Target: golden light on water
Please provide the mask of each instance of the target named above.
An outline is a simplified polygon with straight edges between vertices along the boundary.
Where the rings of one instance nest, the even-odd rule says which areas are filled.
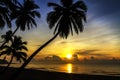
[[[67,69],[68,73],[72,73],[72,64],[68,63],[70,64],[67,64]]]

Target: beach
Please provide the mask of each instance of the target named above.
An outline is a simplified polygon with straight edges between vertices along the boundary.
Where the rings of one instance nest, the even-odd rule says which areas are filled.
[[[46,71],[39,70],[29,69],[24,69],[17,79],[18,80],[120,80],[120,76],[114,76],[100,75],[96,75],[84,74],[80,74],[66,73],[60,72]],[[14,68],[12,67],[8,69],[5,73],[1,74],[0,75],[0,80],[9,80],[10,76],[18,69],[16,68]],[[0,67],[1,70],[3,67]]]

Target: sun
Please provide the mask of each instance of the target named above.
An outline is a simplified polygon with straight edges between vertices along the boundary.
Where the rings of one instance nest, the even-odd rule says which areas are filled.
[[[72,54],[68,54],[67,53],[66,58],[71,59],[72,58]]]

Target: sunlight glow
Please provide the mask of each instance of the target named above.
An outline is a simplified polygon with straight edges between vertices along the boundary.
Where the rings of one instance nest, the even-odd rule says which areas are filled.
[[[68,54],[67,53],[66,58],[71,59],[72,58],[72,54]]]

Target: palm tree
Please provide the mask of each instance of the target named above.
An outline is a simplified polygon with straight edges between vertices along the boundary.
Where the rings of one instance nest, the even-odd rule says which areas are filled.
[[[13,12],[18,8],[18,4],[21,4],[16,0],[0,0],[0,26],[1,30],[5,25],[5,22],[10,29],[11,27],[11,20],[10,16],[11,12]]]
[[[20,3],[16,0],[0,0],[0,27],[2,30],[6,23],[9,29],[10,27],[11,29],[12,24],[11,23],[11,17],[10,16],[11,12],[15,11],[17,9],[17,5],[14,4],[17,3],[15,4]],[[1,41],[0,43],[4,43],[0,46],[0,49],[3,45],[7,43],[7,41]]]
[[[6,23],[8,27],[11,28],[11,24],[10,20],[9,16],[10,18],[10,13],[7,7],[6,8],[0,0],[0,27],[2,30]]]
[[[12,34],[13,36],[20,27],[20,30],[24,31],[26,28],[27,27],[29,29],[33,27],[33,26],[37,26],[35,19],[36,17],[40,18],[40,13],[37,11],[35,10],[39,8],[40,7],[36,4],[35,3],[33,0],[24,0],[24,1],[23,5],[16,1],[17,0],[11,0],[15,2],[14,3],[10,2],[10,0],[7,0],[3,1],[9,8],[11,11],[10,18],[11,20],[15,20],[15,21],[17,27],[13,33]],[[4,42],[1,46],[0,48],[5,44],[8,42]],[[14,4],[17,3],[16,5]]]
[[[15,76],[12,76],[11,80],[15,80],[16,78],[19,74],[24,68],[31,60],[36,54],[46,46],[58,36],[58,35],[63,38],[67,38],[71,31],[71,34],[73,34],[73,28],[77,34],[78,34],[78,33],[83,31],[83,21],[86,21],[86,16],[85,14],[87,10],[87,8],[83,1],[78,1],[75,3],[73,3],[73,0],[69,0],[69,3],[68,0],[61,0],[61,5],[54,3],[48,3],[49,8],[50,7],[53,7],[54,11],[53,11],[49,13],[48,12],[47,21],[49,25],[50,30],[51,29],[54,27],[55,27],[54,34],[55,34],[53,38],[52,38],[44,44],[37,49],[27,60],[16,72],[14,75]]]
[[[10,15],[12,11],[14,11],[16,9],[16,7],[14,3],[17,3],[17,0],[0,0],[0,28],[3,29],[4,26],[5,26],[5,24],[7,24],[8,28],[11,28],[12,25],[11,25],[11,18],[10,18]],[[10,35],[9,34],[8,35],[6,34],[6,36],[5,35],[2,35],[1,37],[4,38],[4,41],[1,41],[2,45],[0,46],[0,49],[1,49],[1,47],[3,47],[3,45],[5,45],[10,40],[12,35],[11,34]],[[13,2],[14,2],[14,3]],[[8,31],[9,32],[9,31]],[[9,38],[10,38],[10,39]],[[6,39],[6,40],[5,40]]]
[[[22,51],[25,50],[27,51],[28,50],[26,46],[24,45],[28,44],[26,42],[22,42],[21,37],[14,36],[14,40],[13,38],[12,43],[11,45],[4,45],[2,48],[3,51],[0,53],[0,56],[5,55],[11,55],[11,57],[10,61],[6,67],[2,72],[6,71],[12,62],[14,57],[17,58],[15,59],[21,63],[22,59],[24,61],[26,61],[27,55],[25,52]]]
[[[6,34],[1,36],[2,39],[5,39],[2,41],[3,43],[0,48],[1,51],[1,49],[5,44],[6,43],[7,43],[12,40],[12,31],[10,30],[6,32]]]
[[[28,30],[32,28],[33,26],[37,26],[35,19],[36,17],[39,18],[40,18],[40,13],[37,11],[35,10],[39,8],[40,7],[36,4],[35,3],[33,0],[24,0],[24,3],[23,4],[19,4],[19,8],[12,13],[11,15],[11,19],[14,20],[15,18],[15,22],[17,27],[14,33],[20,28],[20,30],[24,31],[26,28],[27,26]]]
[[[49,25],[50,30],[51,29],[55,27],[54,34],[60,33],[58,35],[63,38],[67,38],[71,31],[72,36],[73,34],[73,28],[76,34],[77,33],[78,35],[78,33],[83,31],[83,21],[87,22],[86,21],[86,16],[85,14],[87,10],[87,8],[83,1],[78,1],[75,3],[73,3],[73,0],[69,0],[69,2],[66,0],[61,0],[61,4],[63,5],[59,5],[54,3],[48,3],[49,8],[50,7],[53,7],[54,9],[54,11],[53,11],[49,13],[48,12],[47,21]]]
[[[17,1],[19,0],[1,0],[0,2],[7,8],[8,8],[10,12],[16,10],[17,7],[18,9],[18,4],[21,4]]]

